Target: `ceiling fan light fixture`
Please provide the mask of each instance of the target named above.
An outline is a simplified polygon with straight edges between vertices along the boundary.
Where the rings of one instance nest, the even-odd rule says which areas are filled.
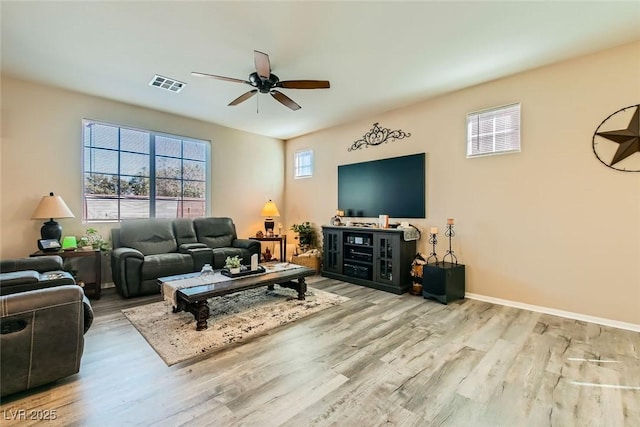
[[[163,89],[176,93],[179,93],[184,87],[187,83],[179,81],[175,79],[170,78],[159,75],[156,74],[153,78],[149,83],[150,86],[154,86]]]

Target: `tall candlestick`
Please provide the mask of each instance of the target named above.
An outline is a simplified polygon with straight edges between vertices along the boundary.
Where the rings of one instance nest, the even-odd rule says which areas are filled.
[[[432,246],[432,251],[429,257],[427,258],[426,263],[427,265],[430,261],[432,257],[435,261],[436,266],[438,264],[438,260],[436,252],[437,240],[437,227],[431,227],[431,231],[429,239],[429,242]],[[435,228],[435,233],[434,231]]]
[[[455,263],[456,266],[458,263],[457,258],[452,249],[452,239],[455,235],[453,220],[454,219],[449,219],[453,222],[450,224],[448,223],[446,227],[445,236],[448,237],[449,241],[449,248],[443,258],[443,266],[447,256],[451,256],[451,264]]]

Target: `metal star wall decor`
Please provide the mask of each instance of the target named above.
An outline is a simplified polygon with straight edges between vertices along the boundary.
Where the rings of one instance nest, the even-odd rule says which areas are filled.
[[[640,104],[636,104],[619,110],[609,116],[599,125],[594,134],[593,139],[593,150],[597,158],[604,164],[610,168],[626,172],[640,172]],[[630,109],[635,109],[626,129],[608,130],[599,131],[602,128],[607,129],[607,122],[619,115],[623,115],[628,116]],[[612,142],[618,144],[614,154],[611,155],[612,149],[611,144],[601,140],[595,137],[600,137]]]
[[[356,140],[348,150],[351,151],[363,148],[367,148],[370,146],[376,146],[381,144],[411,136],[412,135],[401,130],[393,130],[386,128],[381,128],[378,123],[374,123],[373,128],[369,131],[360,139]]]

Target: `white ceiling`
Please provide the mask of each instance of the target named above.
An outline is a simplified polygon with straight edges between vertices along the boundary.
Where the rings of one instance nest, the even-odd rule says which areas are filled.
[[[2,72],[7,75],[199,119],[268,136],[287,139],[358,118],[367,117],[434,96],[540,66],[640,39],[640,1],[612,2],[398,2],[259,2],[167,1],[9,2],[1,1]],[[330,80],[330,90],[281,90],[303,107],[293,112],[264,93],[232,108],[226,104],[251,88],[247,85],[191,76],[191,70],[243,79],[254,71],[253,49],[269,53],[273,72],[282,80],[303,79]],[[186,88],[178,94],[147,85],[155,73],[187,82]]]

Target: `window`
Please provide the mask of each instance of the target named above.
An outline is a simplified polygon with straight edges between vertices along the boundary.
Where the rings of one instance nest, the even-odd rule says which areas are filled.
[[[520,103],[514,104],[467,114],[467,157],[473,157],[494,154],[500,154],[516,152],[520,152]]]
[[[209,142],[205,141],[118,126],[94,121],[83,120],[84,145],[83,150],[83,215],[86,222],[111,221],[139,218],[168,218],[205,216],[208,211]]]
[[[302,150],[294,153],[294,178],[305,178],[313,176],[313,150]]]

